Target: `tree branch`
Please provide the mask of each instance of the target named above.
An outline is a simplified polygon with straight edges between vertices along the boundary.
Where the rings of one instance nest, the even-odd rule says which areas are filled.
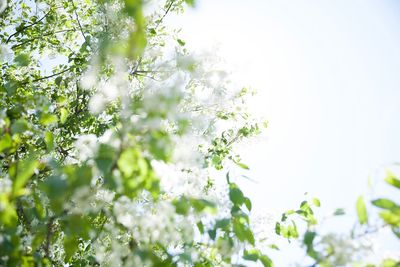
[[[71,70],[73,68],[71,67],[69,68],[68,68],[64,70],[57,73],[51,74],[53,75],[46,76],[32,80],[33,81],[27,81],[20,84],[24,85],[32,82],[36,82],[51,78],[62,74],[66,72]]]
[[[23,27],[12,34],[8,37],[5,43],[7,44],[13,36],[14,36],[20,33],[26,29],[35,25],[39,23],[45,18],[49,15],[52,10],[50,7],[50,10],[42,17],[38,20],[28,25]]]
[[[172,1],[171,1],[162,17],[160,18],[154,28],[155,29],[157,29],[167,15],[175,2],[174,0]],[[134,69],[131,73],[132,76],[142,71],[138,71],[138,69],[142,61],[143,57],[142,55],[139,59],[137,64]]]
[[[86,37],[81,24],[79,18],[79,17],[76,10],[77,9],[73,1],[71,1],[72,4],[74,8],[74,13],[76,17],[76,21],[77,20],[80,31],[86,43]]]
[[[76,29],[66,29],[68,30],[63,30],[52,32],[46,33],[35,38],[29,39],[21,43],[13,45],[11,48],[13,49],[24,45],[33,41],[42,38],[40,37],[48,36],[59,33],[73,31]]]
[[[162,17],[160,19],[157,23],[155,27],[156,30],[158,27],[162,22],[171,9],[173,5],[175,2],[176,1],[171,1]]]

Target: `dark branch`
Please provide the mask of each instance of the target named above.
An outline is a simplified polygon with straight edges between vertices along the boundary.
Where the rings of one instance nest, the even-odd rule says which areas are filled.
[[[38,20],[28,25],[23,27],[12,34],[7,38],[6,43],[8,43],[12,37],[20,33],[26,29],[35,25],[39,23],[45,18],[49,15],[52,10],[50,7],[50,10],[42,17]]]
[[[154,29],[157,29],[167,15],[170,11],[172,7],[175,2],[176,1],[171,1],[162,17],[159,20],[156,25]],[[142,55],[139,59],[137,64],[134,69],[131,73],[132,76],[140,72],[144,72],[142,71],[138,71],[138,69],[140,65],[143,58],[143,56]]]
[[[73,1],[71,1],[72,4],[74,8],[74,13],[76,17],[77,22],[81,33],[86,43],[86,37],[81,24],[79,18],[79,17],[76,10],[77,9]]]
[[[160,25],[171,9],[173,5],[175,2],[176,1],[171,1],[162,17],[160,19],[157,23],[155,27],[155,29],[157,29],[159,25]]]
[[[51,78],[62,74],[66,72],[71,70],[73,68],[71,67],[69,68],[64,70],[57,73],[55,73],[51,75],[38,78],[31,81],[27,81],[22,83],[22,85],[24,85],[32,82],[36,82]]]
[[[76,29],[66,29],[68,30],[63,30],[52,32],[46,33],[42,35],[35,38],[29,39],[25,41],[18,44],[13,45],[11,48],[13,49],[24,45],[45,36],[49,36],[59,33],[71,31],[73,31]]]

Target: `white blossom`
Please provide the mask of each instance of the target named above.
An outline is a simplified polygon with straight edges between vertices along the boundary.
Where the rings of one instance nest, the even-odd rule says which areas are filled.
[[[98,114],[102,112],[106,106],[107,105],[107,101],[103,95],[99,94],[96,94],[92,96],[89,102],[89,108],[90,112],[94,114]]]
[[[97,141],[98,141],[97,137],[93,134],[89,134],[87,135],[83,135],[79,136],[75,143],[75,147],[77,152],[77,157],[80,161],[84,161],[94,156],[97,150]]]

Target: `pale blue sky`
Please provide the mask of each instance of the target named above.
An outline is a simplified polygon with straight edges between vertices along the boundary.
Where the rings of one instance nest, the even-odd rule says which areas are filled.
[[[264,115],[270,120],[265,139],[252,146],[242,150],[245,161],[251,168],[249,175],[260,182],[256,184],[244,181],[246,192],[252,196],[257,212],[280,211],[294,207],[303,199],[304,191],[320,198],[325,212],[338,207],[344,207],[353,212],[356,198],[367,190],[368,176],[374,181],[382,179],[381,171],[393,162],[400,162],[400,3],[396,1],[350,1],[346,0],[332,1],[279,1],[199,0],[197,8],[188,12],[175,22],[183,29],[182,35],[192,49],[197,50],[210,48],[216,44],[220,47],[218,55],[224,57],[235,70],[235,78],[253,86],[260,93],[255,102],[258,115]]]
[[[250,175],[261,182],[250,189],[253,196],[264,207],[285,207],[300,200],[305,191],[318,195],[330,207],[345,206],[366,190],[368,176],[373,175],[384,166],[400,160],[400,104],[400,76],[398,72],[400,63],[400,5],[394,1],[277,1],[203,0],[198,2],[197,8],[187,13],[177,21],[183,29],[182,34],[192,49],[199,50],[219,45],[218,55],[226,58],[236,70],[234,75],[244,82],[253,86],[259,93],[256,102],[258,114],[266,116],[270,123],[266,140],[244,151],[247,162],[251,167]],[[276,203],[277,197],[282,205]]]

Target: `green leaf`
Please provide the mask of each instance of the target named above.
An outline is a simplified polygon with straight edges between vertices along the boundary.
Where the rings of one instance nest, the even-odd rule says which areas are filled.
[[[185,45],[185,41],[181,40],[182,39],[177,39],[177,41],[180,46],[184,46]]]
[[[278,246],[275,244],[270,244],[272,245],[267,246],[272,249],[280,251],[278,250],[280,250]]]
[[[265,267],[272,267],[274,266],[272,260],[266,255],[261,255],[259,258],[259,259],[263,265]]]
[[[62,80],[62,76],[58,76],[55,80],[55,84],[58,86],[61,84]]]
[[[14,226],[17,224],[18,218],[17,213],[14,206],[10,201],[8,196],[6,194],[2,193],[0,195],[0,206],[2,207],[0,210],[0,226],[4,225],[9,226]]]
[[[73,256],[78,249],[79,243],[78,237],[69,235],[66,235],[64,238],[64,243],[65,257],[67,261]]]
[[[137,166],[138,160],[140,156],[139,152],[135,149],[134,148],[130,148],[130,149],[125,150],[121,155],[117,162],[118,167],[123,174],[127,177],[132,177],[133,173],[138,170]]]
[[[191,200],[190,198],[190,202],[193,207],[197,212],[208,211],[212,212],[216,212],[216,207],[214,203],[204,199],[196,199],[192,198]]]
[[[50,205],[53,212],[57,213],[61,213],[63,211],[63,207],[65,203],[65,196],[69,193],[68,190],[68,185],[66,179],[63,178],[65,177],[55,176],[50,176],[45,180],[41,183],[39,188],[44,192],[45,192],[50,201]]]
[[[312,200],[313,204],[317,207],[320,207],[320,200],[316,198],[313,198]]]
[[[213,240],[215,240],[216,236],[216,230],[214,229],[210,230],[208,232],[209,237]]]
[[[51,132],[46,132],[44,137],[47,149],[47,151],[51,151],[54,147],[54,140],[53,133]]]
[[[345,215],[345,212],[343,208],[339,208],[335,210],[333,214],[333,215],[338,216]]]
[[[229,197],[232,203],[235,205],[239,206],[243,204],[245,200],[245,198],[242,192],[238,187],[236,184],[232,183],[230,185]]]
[[[22,53],[17,56],[16,56],[14,60],[17,64],[18,65],[22,67],[25,66],[29,65],[30,61],[30,58],[28,54],[27,54]]]
[[[201,234],[204,234],[204,225],[201,220],[199,221],[198,221],[196,225],[197,225],[198,229]]]
[[[385,210],[380,213],[380,216],[386,223],[391,225],[394,226],[400,227],[400,215],[396,214],[391,211],[387,210]]]
[[[218,229],[228,230],[231,222],[231,220],[226,218],[225,219],[221,219],[217,220],[215,224],[215,228]]]
[[[116,155],[116,153],[115,149],[108,145],[104,144],[100,144],[97,153],[95,160],[97,166],[102,173],[102,174],[106,176],[111,170],[111,166],[112,167],[114,163],[114,159]]]
[[[192,7],[194,7],[195,4],[195,0],[185,0],[185,3]]]
[[[68,116],[68,110],[65,108],[61,108],[60,111],[60,121],[63,125],[66,121]]]
[[[186,197],[182,197],[178,199],[176,199],[172,202],[175,207],[177,213],[183,215],[187,215],[190,209],[190,205],[189,201]]]
[[[307,231],[304,235],[303,243],[306,245],[307,253],[311,258],[316,259],[318,258],[318,255],[314,248],[314,240],[317,235],[316,232],[311,231]]]
[[[241,168],[247,170],[251,169],[245,164],[241,162],[236,162],[235,160],[236,165],[237,165]]]
[[[254,261],[254,262],[258,261],[259,257],[259,251],[255,249],[250,249],[252,250],[244,250],[243,257],[243,259],[250,261]]]
[[[7,149],[12,147],[12,140],[9,134],[7,132],[0,140],[0,153]]]
[[[281,225],[278,221],[275,225],[275,232],[277,235],[281,235]]]
[[[42,125],[47,126],[57,123],[58,119],[56,115],[50,114],[43,114],[41,117],[40,122]]]
[[[17,175],[13,183],[13,193],[19,193],[20,189],[22,189],[25,185],[29,178],[33,175],[39,164],[40,163],[36,160],[32,159],[27,159],[23,161],[18,163],[17,168]]]
[[[379,199],[373,200],[372,203],[375,206],[384,209],[389,209],[389,210],[393,209],[398,208],[398,205],[396,203],[391,200],[383,198],[381,198]]]
[[[233,230],[237,237],[240,241],[247,241],[251,244],[254,245],[255,241],[254,236],[251,230],[245,223],[243,220],[243,218],[235,218],[233,221]]]
[[[384,259],[380,265],[380,266],[385,267],[398,267],[400,264],[400,262],[393,259]]]
[[[385,180],[387,183],[399,189],[400,189],[400,181],[392,172],[388,171]]]
[[[253,210],[252,209],[252,203],[250,199],[246,197],[245,198],[244,203],[249,211]]]
[[[24,119],[20,119],[12,123],[11,130],[12,134],[22,133],[26,131],[28,129],[28,125],[26,121]]]
[[[360,196],[357,201],[356,203],[356,207],[358,218],[360,224],[364,224],[368,223],[368,216],[366,207],[363,196]]]

